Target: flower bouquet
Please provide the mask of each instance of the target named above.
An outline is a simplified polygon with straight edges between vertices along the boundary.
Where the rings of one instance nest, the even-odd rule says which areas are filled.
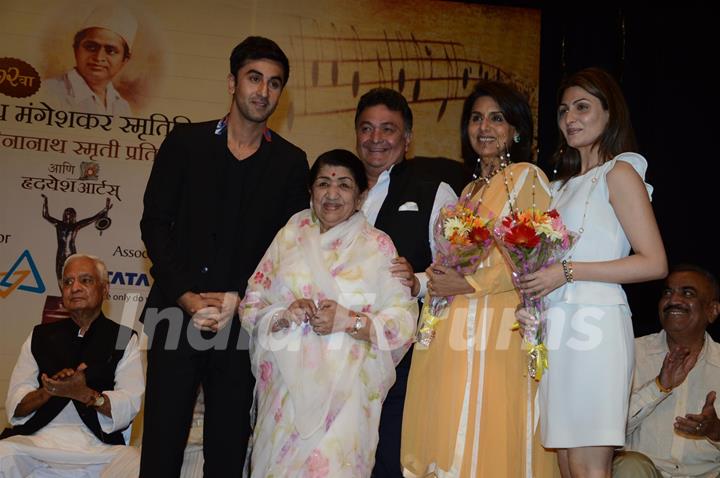
[[[492,235],[492,218],[484,218],[477,214],[477,210],[468,207],[468,202],[461,200],[455,204],[442,207],[433,229],[436,252],[435,264],[453,268],[461,274],[466,275],[475,272],[481,262],[487,255],[493,242]],[[435,327],[445,309],[452,302],[453,296],[445,297],[436,296],[430,298],[423,308],[421,316],[421,324],[417,333],[417,341],[424,346],[429,346],[435,336]]]
[[[571,247],[577,237],[575,233],[568,231],[555,209],[543,213],[536,209],[529,209],[524,211],[515,210],[496,225],[493,232],[500,249],[512,267],[514,278],[537,271],[558,261]],[[523,340],[529,356],[528,371],[533,379],[540,381],[543,373],[548,367],[547,349],[545,345],[546,323],[546,304],[544,298],[530,297],[521,293],[524,307],[538,320],[537,330],[524,330]],[[514,329],[520,326],[515,323]]]

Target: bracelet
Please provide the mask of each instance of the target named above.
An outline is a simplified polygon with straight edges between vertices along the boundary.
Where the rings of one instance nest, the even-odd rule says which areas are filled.
[[[574,281],[573,273],[572,262],[566,260],[562,260],[561,262],[564,275],[567,283],[573,283]]]
[[[348,332],[351,336],[353,336],[357,335],[359,331],[363,326],[363,319],[362,321],[363,316],[355,312],[351,312],[350,317],[351,319],[355,319],[355,321],[352,327]]]
[[[666,394],[670,393],[673,389],[673,387],[666,388],[662,386],[659,376],[657,376],[655,380],[655,383],[660,392]]]

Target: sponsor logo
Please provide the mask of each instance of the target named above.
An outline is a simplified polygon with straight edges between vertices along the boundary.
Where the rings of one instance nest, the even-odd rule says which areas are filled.
[[[149,281],[146,273],[138,272],[130,272],[108,271],[108,277],[110,285],[115,285],[139,287],[149,287]]]
[[[81,174],[78,179],[82,180],[86,180],[90,179],[97,180],[99,179],[99,175],[100,165],[95,162],[86,162],[84,161],[80,163]]]
[[[148,259],[147,251],[142,249],[123,248],[118,245],[113,252],[112,256],[117,257],[117,256],[121,257],[138,258],[143,258]]]
[[[0,298],[4,298],[8,296],[16,290],[40,294],[45,292],[46,288],[41,276],[31,255],[29,250],[24,250],[18,257],[9,269],[5,272],[0,272]]]

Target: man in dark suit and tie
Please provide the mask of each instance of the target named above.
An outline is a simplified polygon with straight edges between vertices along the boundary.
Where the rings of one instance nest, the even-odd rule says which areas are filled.
[[[396,261],[393,271],[411,290],[413,296],[421,298],[425,293],[427,280],[424,270],[432,263],[434,244],[431,231],[441,207],[457,200],[457,195],[449,185],[442,181],[443,177],[463,176],[461,187],[471,179],[460,163],[439,159],[418,161],[404,159],[412,139],[412,112],[405,98],[398,92],[385,88],[376,88],[362,95],[357,107],[355,119],[357,152],[364,165],[370,187],[367,198],[362,208],[370,223],[390,236],[400,256]],[[412,348],[397,366],[395,385],[390,389],[383,405],[373,478],[401,477],[400,448],[403,408],[412,353]],[[428,161],[442,161],[447,168],[447,174],[437,175],[438,168],[428,167]]]
[[[140,477],[179,477],[198,386],[202,383],[205,399],[204,436],[204,477],[240,476],[250,431],[249,416],[253,387],[248,351],[239,342],[241,328],[236,313],[239,292],[245,291],[247,280],[277,232],[295,212],[308,207],[308,163],[304,152],[267,127],[267,120],[275,109],[289,76],[289,60],[275,42],[261,37],[249,37],[235,47],[231,55],[227,87],[232,100],[229,114],[219,121],[177,126],[168,136],[159,150],[146,188],[141,226],[142,236],[153,264],[151,270],[155,281],[149,295],[143,317],[149,341],[146,400]]]

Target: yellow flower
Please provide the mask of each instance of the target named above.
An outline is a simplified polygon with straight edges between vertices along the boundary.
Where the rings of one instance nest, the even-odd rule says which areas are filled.
[[[552,228],[551,224],[543,222],[544,223],[536,223],[535,228],[538,234],[543,234],[548,237],[554,240],[562,240],[562,234]]]
[[[446,239],[450,239],[454,234],[461,235],[466,235],[470,229],[460,218],[456,217],[450,217],[445,220],[443,230],[444,235]]]

